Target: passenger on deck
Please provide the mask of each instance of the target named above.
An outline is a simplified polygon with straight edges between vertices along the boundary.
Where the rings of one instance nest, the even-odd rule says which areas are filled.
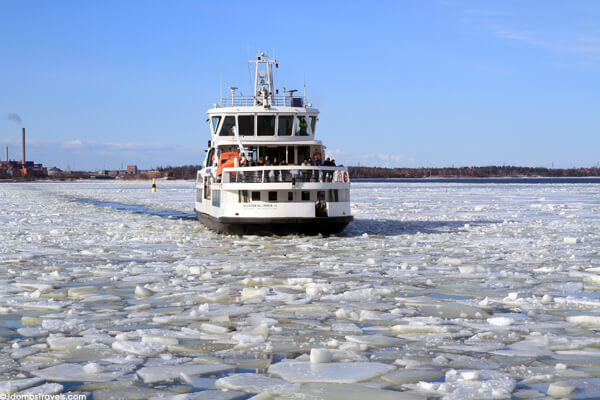
[[[265,165],[265,161],[264,163],[263,157],[260,157],[257,164],[259,165],[257,166],[263,166]]]
[[[272,164],[271,160],[270,160],[269,156],[265,156],[264,161],[264,165],[267,166],[271,166]]]

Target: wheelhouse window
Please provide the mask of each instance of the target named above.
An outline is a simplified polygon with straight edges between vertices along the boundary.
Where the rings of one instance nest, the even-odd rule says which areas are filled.
[[[221,128],[219,134],[219,136],[234,136],[235,118],[234,116],[226,116],[224,120]]]
[[[211,118],[212,128],[212,132],[215,133],[216,133],[219,126],[219,124],[221,120],[221,116],[214,116]]]
[[[308,130],[308,125],[307,121],[306,116],[298,116],[296,119],[296,125],[295,132],[296,136],[307,136],[309,135]]]
[[[278,136],[291,136],[292,134],[293,122],[293,116],[279,116],[278,121]]]
[[[310,116],[309,119],[311,130],[312,134],[315,135],[315,131],[316,127],[317,117],[315,116]]]
[[[268,115],[270,116],[257,116],[257,132],[259,136],[273,136],[275,133],[275,116]]]
[[[302,191],[301,193],[301,197],[302,201],[310,201],[310,192],[308,191]]]
[[[271,191],[269,192],[268,193],[268,200],[273,202],[277,201],[277,192],[275,191]]]
[[[251,195],[252,201],[260,201],[260,192],[256,191],[253,191]]]
[[[250,115],[246,115],[242,116],[238,116],[238,121],[239,135],[242,136],[254,136],[254,116]]]

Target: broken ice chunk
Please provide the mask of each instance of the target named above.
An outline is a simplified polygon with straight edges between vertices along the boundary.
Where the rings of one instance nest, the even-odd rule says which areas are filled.
[[[247,287],[242,289],[241,296],[241,301],[246,302],[257,303],[262,301],[268,292],[268,288],[264,287],[258,288],[251,288]]]
[[[11,380],[0,382],[0,394],[12,394],[21,390],[29,388],[43,382],[43,379],[37,378],[31,378],[27,379]]]
[[[167,346],[165,344],[152,342],[119,341],[114,341],[111,347],[115,350],[121,351],[136,355],[143,356],[153,356],[158,354],[166,350]]]
[[[397,346],[406,342],[404,340],[383,335],[349,335],[345,337],[347,341],[361,344],[365,344],[373,346]]]
[[[557,398],[558,397],[567,397],[572,393],[575,388],[567,382],[561,381],[553,382],[549,385],[547,393],[549,396]]]
[[[125,371],[112,371],[94,367],[85,367],[77,364],[69,363],[64,363],[40,370],[32,371],[32,374],[38,377],[49,381],[64,382],[78,381],[85,382],[108,382],[116,379],[125,374]]]
[[[361,384],[344,384],[322,383],[310,383],[302,385],[298,393],[265,393],[251,398],[257,400],[297,400],[301,399],[312,400],[412,400],[426,400],[426,397],[412,391],[398,392],[400,391],[382,389],[377,387],[372,387]]]
[[[228,332],[232,330],[228,327],[226,327],[219,325],[207,323],[203,323],[199,326],[201,330],[208,333],[223,334]]]
[[[151,296],[154,295],[154,292],[142,286],[138,285],[136,287],[134,291],[135,296],[137,299],[146,298]]]
[[[454,258],[442,258],[440,261],[442,264],[451,265],[457,266],[462,264],[462,262],[460,259]]]
[[[445,333],[449,331],[447,327],[434,325],[427,325],[420,323],[411,323],[413,324],[399,325],[394,325],[391,329],[395,332],[399,334],[405,334],[428,333]]]
[[[308,362],[296,361],[282,361],[269,367],[268,372],[279,376],[288,381],[296,383],[321,382],[338,383],[354,383],[369,380],[394,370],[395,366],[376,362],[341,362],[317,364]]]
[[[42,337],[48,335],[48,331],[43,329],[37,328],[21,328],[17,329],[17,331],[20,335],[27,337],[33,337],[31,338]]]
[[[172,399],[176,398],[173,393],[165,390],[160,390],[143,387],[130,385],[132,386],[122,386],[105,389],[95,390],[93,393],[93,399],[96,400],[132,399],[163,399],[167,398]],[[185,397],[185,399],[189,399],[191,397]]]
[[[486,370],[472,371],[461,371],[451,370],[446,373],[445,382],[441,383],[437,382],[421,382],[417,384],[408,386],[418,389],[425,393],[431,393],[444,398],[465,400],[470,399],[506,399],[511,398],[511,394],[516,386],[516,381],[506,374],[499,371]]]
[[[35,395],[53,395],[61,393],[64,389],[63,385],[56,383],[47,383],[42,385],[33,387],[25,390],[18,393],[18,395],[23,396],[20,398],[31,398],[36,399]],[[37,398],[43,399],[43,396],[38,396]]]
[[[416,383],[422,381],[427,381],[438,377],[443,375],[443,371],[435,369],[399,369],[382,376],[381,379],[386,382],[390,383],[394,385],[400,385],[412,383]]]
[[[177,338],[173,337],[164,336],[156,335],[145,335],[143,336],[142,337],[142,342],[153,343],[160,343],[166,345],[177,345],[179,344],[179,340]]]
[[[332,361],[333,360],[333,356],[331,352],[329,350],[325,349],[321,349],[313,348],[310,353],[310,362],[313,363],[327,363]]]
[[[137,371],[138,376],[140,376],[146,384],[150,384],[160,382],[171,382],[178,378],[183,374],[187,376],[199,375],[224,371],[229,369],[233,369],[233,366],[221,363],[214,364],[197,364],[171,365],[144,367]]]
[[[575,316],[570,316],[565,319],[572,324],[580,325],[585,327],[598,328],[600,327],[600,316],[582,315]]]
[[[86,341],[80,337],[69,337],[53,336],[49,336],[46,340],[49,347],[53,350],[65,350],[74,349],[84,345]]]
[[[491,326],[503,327],[508,326],[514,323],[514,319],[513,318],[505,317],[492,317],[487,319],[488,324],[493,325]]]
[[[283,380],[275,378],[270,378],[263,375],[250,373],[244,373],[242,374],[237,374],[218,379],[215,383],[215,387],[230,390],[235,390],[250,393],[273,392],[279,393],[284,392],[294,393],[299,391],[301,386],[297,384],[287,382]]]

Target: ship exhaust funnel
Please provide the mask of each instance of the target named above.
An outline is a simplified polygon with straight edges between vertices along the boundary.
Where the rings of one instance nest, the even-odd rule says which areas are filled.
[[[26,160],[26,156],[25,133],[25,129],[23,126],[22,131],[22,164],[24,168],[25,166]]]

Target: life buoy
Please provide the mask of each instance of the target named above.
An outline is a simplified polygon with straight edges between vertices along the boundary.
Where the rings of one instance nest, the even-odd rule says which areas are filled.
[[[348,177],[348,173],[345,171],[344,170],[343,176],[343,180],[346,184],[347,183],[349,178]]]

